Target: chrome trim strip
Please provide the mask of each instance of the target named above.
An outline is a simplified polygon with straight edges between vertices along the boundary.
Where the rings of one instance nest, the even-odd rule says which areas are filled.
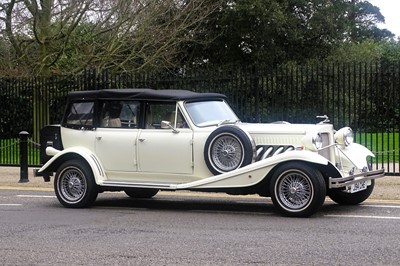
[[[95,163],[98,169],[98,171],[100,175],[100,176],[104,177],[104,172],[102,170],[102,166],[101,168],[100,162],[99,162],[94,154],[91,154],[90,156]]]

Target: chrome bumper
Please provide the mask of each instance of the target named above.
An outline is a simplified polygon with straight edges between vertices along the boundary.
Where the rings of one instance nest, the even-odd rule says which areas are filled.
[[[50,177],[52,174],[51,172],[51,174],[44,172],[39,172],[40,169],[38,168],[34,168],[33,171],[33,176],[36,177],[43,177],[43,178],[45,182],[49,182],[50,181]]]
[[[346,177],[335,178],[329,177],[329,189],[334,188],[340,188],[352,185],[353,184],[360,182],[384,177],[385,173],[384,169],[380,169],[380,170],[371,171],[359,174]]]
[[[33,168],[33,176],[36,177],[43,176],[43,173],[39,173],[39,170],[41,169],[37,168]]]

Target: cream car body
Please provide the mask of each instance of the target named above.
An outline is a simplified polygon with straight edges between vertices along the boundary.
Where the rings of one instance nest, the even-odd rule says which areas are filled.
[[[252,124],[240,122],[226,103],[225,96],[218,94],[202,94],[185,91],[156,91],[145,89],[131,90],[111,90],[71,93],[66,113],[62,125],[44,128],[42,137],[44,165],[36,171],[36,175],[44,176],[46,180],[56,171],[55,189],[58,198],[65,207],[88,207],[95,199],[98,192],[109,190],[125,190],[129,196],[151,196],[159,190],[184,190],[216,191],[234,194],[258,194],[272,197],[275,205],[287,216],[309,216],[317,211],[327,194],[340,203],[351,198],[355,204],[364,201],[372,191],[374,179],[384,176],[383,171],[368,171],[367,156],[374,156],[367,148],[351,142],[350,129],[346,128],[335,133],[332,124],[322,123],[316,125],[279,123],[265,124]],[[173,114],[164,120],[167,111]]]

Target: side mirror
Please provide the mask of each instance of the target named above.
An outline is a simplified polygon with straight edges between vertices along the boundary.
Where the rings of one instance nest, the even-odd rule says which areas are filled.
[[[172,126],[170,121],[161,121],[161,129],[172,129],[174,133],[179,133],[179,131],[177,130]]]

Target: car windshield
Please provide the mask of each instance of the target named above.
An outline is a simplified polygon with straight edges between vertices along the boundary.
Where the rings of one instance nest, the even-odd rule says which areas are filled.
[[[199,102],[189,102],[185,104],[187,110],[191,118],[196,125],[200,127],[214,125],[230,123],[235,123],[239,120],[235,114],[232,110],[227,104],[226,102],[222,101],[203,101]]]

